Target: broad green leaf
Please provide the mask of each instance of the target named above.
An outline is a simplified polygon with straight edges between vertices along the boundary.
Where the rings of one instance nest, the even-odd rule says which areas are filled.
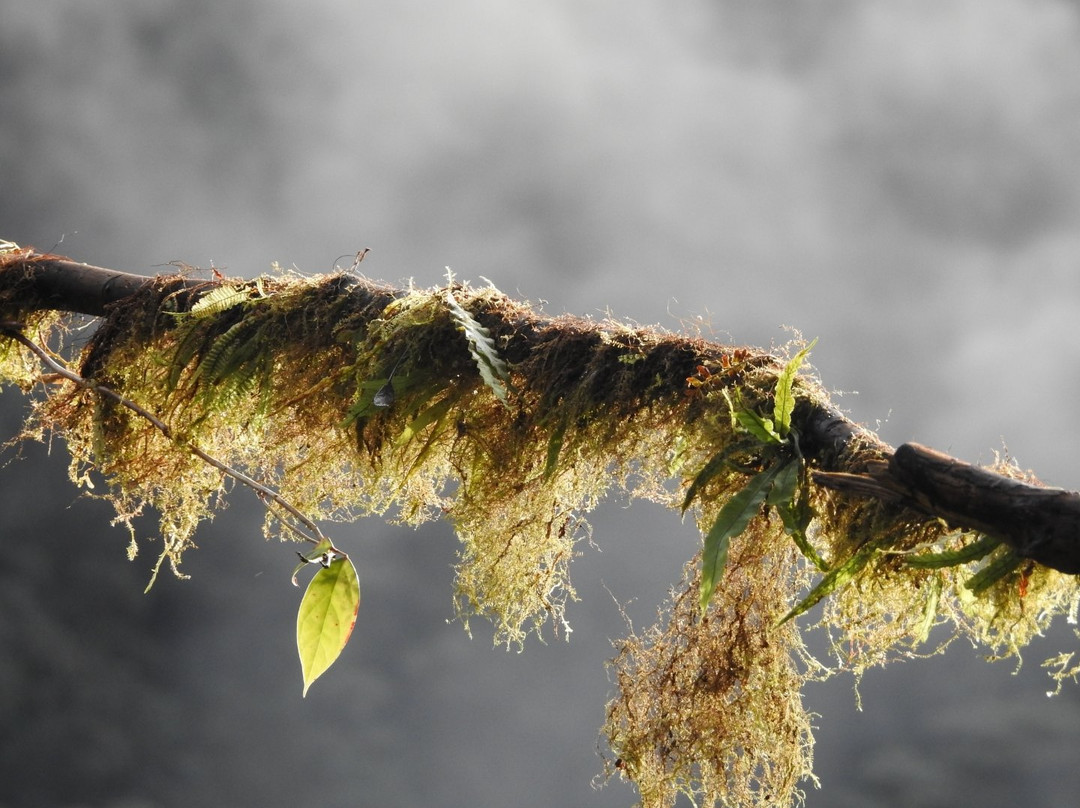
[[[819,583],[811,591],[806,598],[791,610],[778,624],[781,625],[807,611],[828,595],[848,584],[869,562],[878,551],[878,543],[871,542],[861,548],[845,563],[825,575]]]
[[[781,437],[775,430],[772,420],[764,417],[755,412],[744,404],[740,390],[736,387],[731,395],[726,388],[721,391],[729,409],[732,429],[736,429],[741,426],[744,430],[749,432],[760,441],[767,444],[778,444],[783,442]]]
[[[750,479],[745,487],[729,499],[721,509],[712,527],[705,538],[702,559],[702,569],[699,599],[702,612],[706,610],[726,565],[730,540],[742,533],[767,499],[774,479],[780,467],[772,466],[760,472]]]
[[[907,565],[919,568],[941,568],[953,566],[981,559],[998,547],[1002,543],[998,539],[983,535],[977,540],[959,549],[928,554],[912,555],[904,558]]]
[[[809,353],[817,343],[817,337],[788,361],[778,377],[774,398],[774,412],[773,423],[781,438],[786,438],[790,430],[791,418],[794,409],[795,399],[793,392],[794,380],[799,368]]]
[[[977,596],[1016,570],[1024,560],[1011,549],[1007,548],[1000,556],[990,562],[964,584],[966,588]]]
[[[352,632],[360,602],[360,592],[356,570],[350,559],[344,558],[318,570],[309,584],[300,605],[297,621],[297,644],[302,670],[305,696],[311,684],[328,669],[341,653]]]
[[[776,507],[787,505],[793,506],[798,490],[800,463],[797,459],[792,459],[781,466],[777,471],[774,483],[767,497],[767,504]]]

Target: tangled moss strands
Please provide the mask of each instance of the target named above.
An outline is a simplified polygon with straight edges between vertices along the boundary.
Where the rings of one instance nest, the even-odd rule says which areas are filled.
[[[755,523],[746,541],[733,548],[725,587],[718,591],[707,616],[700,615],[696,595],[700,566],[695,562],[688,564],[683,582],[673,593],[658,624],[615,644],[619,653],[610,664],[618,690],[608,707],[605,733],[618,757],[608,761],[608,772],[620,772],[638,784],[644,808],[670,807],[681,793],[705,805],[761,806],[786,805],[801,798],[801,784],[813,780],[811,719],[801,704],[801,688],[810,674],[797,663],[810,662],[793,623],[779,623],[795,569],[794,549],[777,524]]]
[[[36,393],[35,410],[24,436],[62,435],[71,450],[73,479],[85,486],[104,478],[104,492],[127,524],[149,504],[160,513],[161,557],[177,570],[199,524],[220,505],[230,478],[180,446],[192,445],[271,488],[312,520],[345,520],[375,513],[413,525],[441,515],[451,520],[461,541],[454,598],[459,616],[491,619],[497,642],[519,648],[529,632],[569,632],[565,605],[575,597],[568,568],[589,529],[584,517],[612,487],[692,513],[705,537],[710,583],[704,590],[698,558],[654,626],[621,642],[612,669],[618,689],[607,711],[613,771],[634,780],[646,805],[669,805],[682,792],[703,804],[782,805],[797,801],[799,784],[810,777],[811,735],[800,694],[803,683],[826,672],[803,648],[798,623],[811,613],[833,640],[833,667],[861,671],[895,657],[923,653],[932,628],[945,623],[999,654],[1015,653],[1059,614],[1076,615],[1077,578],[1036,563],[1041,547],[936,518],[927,505],[887,476],[896,457],[890,448],[834,410],[823,387],[798,364],[802,342],[775,353],[610,322],[546,317],[490,287],[395,288],[345,273],[308,277],[280,272],[251,281],[201,280],[190,272],[135,284],[122,297],[88,281],[77,286],[87,303],[66,308],[106,316],[77,359],[81,375],[144,407],[169,426],[168,433],[81,385],[52,381],[16,340],[0,340],[0,376]],[[56,312],[72,285],[35,274],[42,266],[71,268],[64,260],[10,248],[0,251],[0,323],[59,351],[67,321]],[[267,513],[266,534],[294,539],[275,508]],[[1062,655],[1057,676],[1077,675]],[[363,548],[348,548],[362,570]],[[732,518],[731,502],[751,503]]]

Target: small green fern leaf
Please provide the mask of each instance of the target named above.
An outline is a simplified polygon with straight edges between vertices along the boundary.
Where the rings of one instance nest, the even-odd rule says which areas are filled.
[[[246,398],[261,391],[263,400],[254,405],[256,413],[263,411],[268,403],[269,384],[274,364],[272,355],[267,351],[265,335],[266,325],[260,326],[246,319],[234,324],[213,340],[193,371],[193,378],[197,385],[197,394],[205,406],[217,409],[224,409],[239,405]]]
[[[190,309],[190,314],[197,318],[203,318],[218,314],[243,303],[251,299],[253,290],[246,285],[221,285],[204,294]]]
[[[773,423],[781,438],[786,438],[791,427],[791,417],[794,409],[795,399],[793,388],[794,381],[800,366],[818,341],[817,337],[792,358],[785,366],[778,379],[774,399],[774,408]]]
[[[178,342],[170,363],[167,390],[171,392],[175,391],[178,387],[185,370],[203,349],[207,336],[206,322],[189,319],[181,324],[178,330]]]
[[[249,402],[253,413],[263,414],[269,405],[268,384],[270,363],[264,355],[259,355],[240,365],[224,378],[211,395],[216,408],[227,409],[239,405],[261,389],[262,393],[254,404]]]
[[[447,289],[446,300],[454,319],[466,336],[471,353],[483,380],[503,405],[509,408],[508,393],[512,388],[508,365],[499,354],[489,331],[483,326],[465,309],[456,301],[451,290]]]
[[[244,330],[244,323],[240,322],[234,324],[223,333],[216,337],[206,350],[196,367],[195,373],[203,381],[211,383],[220,378],[219,368],[229,361],[229,356],[239,342],[238,338]]]

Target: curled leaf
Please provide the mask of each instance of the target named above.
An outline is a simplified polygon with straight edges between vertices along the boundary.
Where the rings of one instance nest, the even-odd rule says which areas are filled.
[[[394,376],[405,357],[402,355],[395,363],[388,376],[385,383],[375,394],[372,400],[373,407],[386,408],[392,406],[396,399],[396,393],[393,383]]]
[[[325,567],[330,565],[336,558],[344,557],[344,554],[335,549],[330,539],[324,538],[307,554],[296,552],[301,560],[294,570],[291,580],[292,586],[298,586],[297,575],[309,564],[318,563]]]
[[[392,381],[388,380],[374,395],[372,401],[373,406],[381,408],[385,408],[389,407],[394,403],[396,396]]]

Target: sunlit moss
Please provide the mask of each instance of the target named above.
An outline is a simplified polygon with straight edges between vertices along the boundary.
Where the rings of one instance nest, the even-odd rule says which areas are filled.
[[[689,504],[705,534],[730,497],[774,461],[800,462],[795,443],[766,445],[738,425],[732,403],[767,417],[784,362],[774,354],[615,323],[543,316],[491,288],[396,289],[342,273],[315,277],[280,274],[243,284],[192,311],[199,294],[175,279],[161,278],[113,309],[79,356],[80,373],[146,408],[168,424],[171,438],[129,410],[72,383],[44,382],[32,356],[9,340],[0,342],[0,377],[37,392],[37,404],[25,436],[62,435],[71,450],[71,478],[113,501],[120,521],[135,529],[137,516],[152,506],[160,516],[161,560],[177,570],[201,520],[211,518],[234,483],[186,449],[193,445],[270,486],[313,520],[346,520],[375,513],[413,525],[442,515],[452,521],[461,540],[454,591],[457,615],[490,619],[497,643],[520,648],[529,632],[569,632],[564,608],[575,596],[568,569],[589,531],[585,517],[612,488],[677,507]],[[954,551],[978,539],[899,507],[812,487],[803,473],[801,493],[815,513],[805,539],[833,572],[858,557],[863,563],[805,619],[783,621],[818,580],[818,569],[794,546],[774,508],[763,507],[734,541],[706,615],[698,608],[699,562],[694,560],[656,626],[622,640],[612,667],[617,686],[605,729],[613,754],[612,769],[635,781],[645,806],[667,806],[682,792],[702,804],[788,805],[811,776],[811,731],[800,697],[803,683],[830,668],[860,672],[898,656],[926,653],[959,632],[998,654],[1016,653],[1056,615],[1077,613],[1076,579],[1024,563],[978,593],[969,584],[992,557],[941,568],[911,565],[913,553]],[[17,284],[0,296],[0,314],[37,342],[56,345],[65,324],[53,314],[21,309]],[[857,473],[884,459],[888,448],[865,432],[849,441],[838,459],[825,447],[808,461]],[[812,407],[828,405],[828,395],[810,375],[796,378],[793,436]],[[809,619],[829,633],[833,658],[825,664],[809,658],[797,625]],[[462,332],[462,323],[507,367],[510,383],[501,392]],[[267,510],[266,534],[291,539],[278,511]],[[945,638],[926,648],[932,628],[950,625]],[[1063,656],[1059,676],[1076,675]],[[362,569],[363,548],[350,548]]]
[[[761,522],[741,537],[732,551],[724,581],[703,618],[697,605],[698,563],[690,563],[684,580],[656,626],[618,643],[618,655],[611,663],[619,693],[609,705],[605,731],[616,759],[608,765],[636,782],[646,808],[672,805],[681,792],[703,805],[782,805],[801,798],[800,783],[812,778],[812,737],[809,717],[801,705],[801,690],[807,674],[799,672],[796,662],[804,652],[794,624],[779,625],[791,592],[805,573],[778,524]]]

